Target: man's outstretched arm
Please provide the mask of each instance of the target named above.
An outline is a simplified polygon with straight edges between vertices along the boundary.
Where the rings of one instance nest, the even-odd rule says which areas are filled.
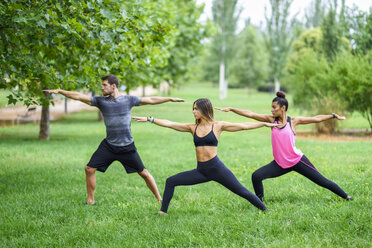
[[[55,89],[51,90],[42,90],[49,93],[57,94],[61,94],[69,98],[83,102],[89,105],[91,105],[91,99],[90,97],[78,92],[62,90],[58,89]]]
[[[179,98],[171,97],[142,97],[140,104],[140,105],[153,104],[159,104],[171,101],[172,102],[184,102],[184,100]]]

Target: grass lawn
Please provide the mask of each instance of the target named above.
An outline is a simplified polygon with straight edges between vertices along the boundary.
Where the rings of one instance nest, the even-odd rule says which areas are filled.
[[[298,139],[296,144],[325,176],[336,183],[356,200],[348,202],[294,172],[277,178],[264,181],[266,204],[271,213],[264,214],[246,201],[214,182],[186,187],[177,187],[166,216],[155,215],[161,206],[137,174],[127,175],[119,163],[115,162],[104,174],[97,172],[96,206],[85,206],[86,194],[84,167],[105,135],[104,123],[96,121],[97,112],[83,112],[66,116],[64,120],[51,123],[51,141],[37,141],[39,126],[30,124],[0,129],[0,247],[7,247],[370,247],[372,225],[371,210],[372,160],[371,151],[372,143],[363,141],[345,142],[327,142]],[[196,160],[191,135],[145,123],[132,122],[132,132],[139,152],[145,165],[154,177],[162,194],[166,178],[176,173],[196,168]],[[234,106],[240,108],[247,108],[259,113],[269,113],[273,95],[230,89],[228,99],[222,101],[218,100],[218,89],[205,85],[198,86],[194,84],[172,92],[174,96],[185,98],[186,103],[167,103],[162,105],[134,107],[132,115],[143,116],[152,115],[157,118],[164,118],[181,122],[193,122],[192,102],[199,97],[209,97],[215,107]],[[232,133],[225,132],[220,136],[219,157],[235,174],[242,184],[252,191],[251,174],[258,168],[270,162],[272,158],[269,128]],[[216,112],[216,119],[234,122],[250,121],[232,113]],[[342,124],[348,127],[369,127],[360,116]],[[288,115],[302,114],[290,107]]]

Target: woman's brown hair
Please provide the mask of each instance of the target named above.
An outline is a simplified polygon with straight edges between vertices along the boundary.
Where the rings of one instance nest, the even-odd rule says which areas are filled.
[[[194,105],[196,105],[201,114],[205,117],[210,121],[213,122],[214,120],[214,113],[212,104],[208,98],[199,98],[194,102],[193,107],[194,109]],[[200,119],[198,120],[196,120],[196,124],[198,124],[200,123]]]

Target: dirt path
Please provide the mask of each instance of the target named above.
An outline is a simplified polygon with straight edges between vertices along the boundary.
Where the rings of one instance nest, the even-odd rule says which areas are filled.
[[[330,142],[334,142],[355,141],[361,141],[372,142],[372,133],[370,132],[363,132],[352,134],[338,134],[332,135],[320,134],[316,134],[302,131],[300,132],[296,131],[296,136],[298,139],[311,140],[321,141]]]

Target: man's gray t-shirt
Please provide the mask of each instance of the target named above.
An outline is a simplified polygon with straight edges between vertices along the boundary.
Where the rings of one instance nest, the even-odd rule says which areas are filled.
[[[91,105],[99,108],[103,115],[106,128],[106,139],[109,144],[116,146],[125,146],[131,144],[133,141],[130,125],[131,125],[131,107],[140,105],[141,98],[135,96],[123,95],[118,96],[120,97],[115,98],[100,96],[95,96],[91,97]]]

